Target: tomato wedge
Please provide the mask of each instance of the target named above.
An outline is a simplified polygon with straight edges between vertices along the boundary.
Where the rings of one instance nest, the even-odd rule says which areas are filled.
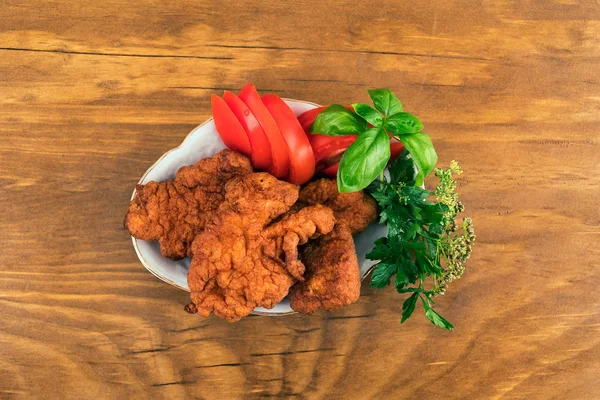
[[[288,182],[296,184],[303,184],[310,180],[314,174],[315,166],[314,155],[308,138],[290,107],[278,96],[273,94],[269,94],[261,97],[263,102],[277,124],[282,135],[289,149],[289,159],[290,163],[289,170]]]
[[[330,106],[321,106],[316,108],[309,110],[300,115],[298,119],[303,128],[306,133],[310,133],[310,129],[316,118],[320,113]],[[351,111],[354,111],[350,105],[345,107]]]
[[[254,85],[248,84],[243,87],[238,96],[248,107],[254,115],[263,129],[270,144],[272,163],[270,167],[267,171],[277,178],[284,178],[288,176],[289,166],[289,151],[286,143],[281,134],[277,124],[262,101]]]
[[[214,121],[217,131],[223,142],[227,147],[231,149],[247,156],[250,156],[251,152],[251,146],[247,135],[244,129],[234,114],[224,100],[213,94],[211,97],[212,112]]]
[[[263,129],[254,115],[242,100],[229,91],[225,91],[223,98],[246,132],[248,137],[251,149],[251,161],[254,168],[261,170],[267,170],[271,167],[272,161],[270,144]]]

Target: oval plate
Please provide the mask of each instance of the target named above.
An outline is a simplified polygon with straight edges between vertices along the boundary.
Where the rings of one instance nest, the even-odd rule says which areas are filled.
[[[226,147],[221,140],[217,132],[212,117],[191,131],[184,140],[181,145],[165,153],[147,170],[138,183],[145,184],[151,181],[163,181],[175,178],[176,173],[181,167],[194,164],[203,158],[210,157]],[[161,255],[158,242],[148,242],[132,237],[133,246],[139,259],[146,269],[161,280],[173,286],[189,292],[187,281],[187,273],[191,260],[187,258],[177,261],[166,258]],[[376,263],[364,257],[372,248],[375,240],[386,235],[387,231],[386,227],[374,222],[364,231],[356,235],[354,239],[360,268],[361,278],[365,277]],[[289,300],[286,298],[272,309],[256,308],[252,314],[271,316],[278,316],[296,313],[290,307]],[[284,99],[297,116],[308,110],[318,107],[318,104],[296,100]],[[132,198],[136,195],[134,190]]]

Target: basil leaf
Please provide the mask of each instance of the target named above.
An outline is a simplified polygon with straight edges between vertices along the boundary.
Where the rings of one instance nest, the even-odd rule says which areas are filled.
[[[422,133],[406,134],[399,135],[398,138],[409,152],[418,169],[418,173],[416,179],[416,185],[422,185],[425,177],[433,170],[437,162],[437,155],[430,138],[426,133],[420,132]]]
[[[386,119],[385,124],[385,129],[391,133],[395,135],[410,133],[418,133],[423,129],[423,125],[419,119],[413,115],[405,112],[400,112],[393,115]]]
[[[340,162],[337,178],[338,189],[340,193],[355,192],[366,188],[385,168],[390,157],[390,150],[389,139],[386,132],[382,129],[374,128],[361,133],[356,140],[345,152]]]
[[[402,308],[402,316],[401,323],[405,322],[411,315],[413,312],[415,308],[418,297],[418,293],[415,292],[408,298],[404,301]]]
[[[368,90],[370,96],[374,104],[375,108],[381,112],[386,118],[394,114],[398,113],[402,111],[402,105],[398,98],[391,91],[387,89],[376,89],[372,90]]]
[[[369,105],[360,103],[352,104],[352,106],[356,113],[368,122],[375,127],[381,127],[383,123],[383,117],[379,112]]]
[[[365,130],[368,126],[366,121],[351,111],[341,105],[333,104],[317,116],[311,128],[311,133],[315,133],[332,136],[336,136],[350,134],[358,134]]]

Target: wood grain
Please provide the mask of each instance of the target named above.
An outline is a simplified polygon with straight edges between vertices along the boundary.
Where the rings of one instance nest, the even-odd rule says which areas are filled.
[[[600,8],[596,1],[426,1],[420,2],[274,1],[103,1],[1,1],[0,7],[0,207],[4,215],[0,249],[0,399],[159,399],[163,398],[230,399],[278,397],[308,399],[600,399],[600,298],[597,287],[600,276],[600,133]],[[187,133],[210,115],[209,94],[238,89],[251,80],[262,91],[322,103],[367,101],[366,88],[389,87],[400,95],[406,109],[420,116],[436,144],[442,165],[456,158],[466,171],[458,187],[477,230],[478,242],[466,273],[438,303],[439,311],[456,325],[455,333],[439,330],[419,315],[400,326],[401,297],[392,290],[376,291],[363,285],[361,301],[337,313],[276,318],[250,317],[236,324],[188,315],[182,311],[188,295],[155,279],[137,260],[122,222],[130,193],[141,174],[164,152],[180,143]]]

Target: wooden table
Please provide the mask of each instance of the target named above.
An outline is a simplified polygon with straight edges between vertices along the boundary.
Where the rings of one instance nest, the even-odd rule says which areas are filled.
[[[600,112],[600,7],[597,2],[545,1],[394,2],[302,1],[289,5],[279,1],[123,1],[24,1],[4,0],[0,6],[0,202],[3,232],[0,238],[0,399],[30,399],[232,399],[273,397],[315,399],[600,399],[600,200],[599,134]],[[457,326],[453,333],[432,326],[418,311],[406,324],[399,323],[403,298],[392,289],[377,291],[363,284],[361,301],[339,312],[271,318],[254,316],[233,324],[214,318],[205,319],[182,312],[189,295],[156,279],[140,265],[122,223],[131,192],[139,177],[162,153],[178,145],[190,130],[210,116],[210,94],[254,82],[260,91],[322,103],[368,101],[366,88],[387,87],[398,93],[407,110],[421,117],[438,150],[441,166],[456,158],[466,171],[458,190],[475,222],[478,240],[466,273],[437,304],[438,310]]]

